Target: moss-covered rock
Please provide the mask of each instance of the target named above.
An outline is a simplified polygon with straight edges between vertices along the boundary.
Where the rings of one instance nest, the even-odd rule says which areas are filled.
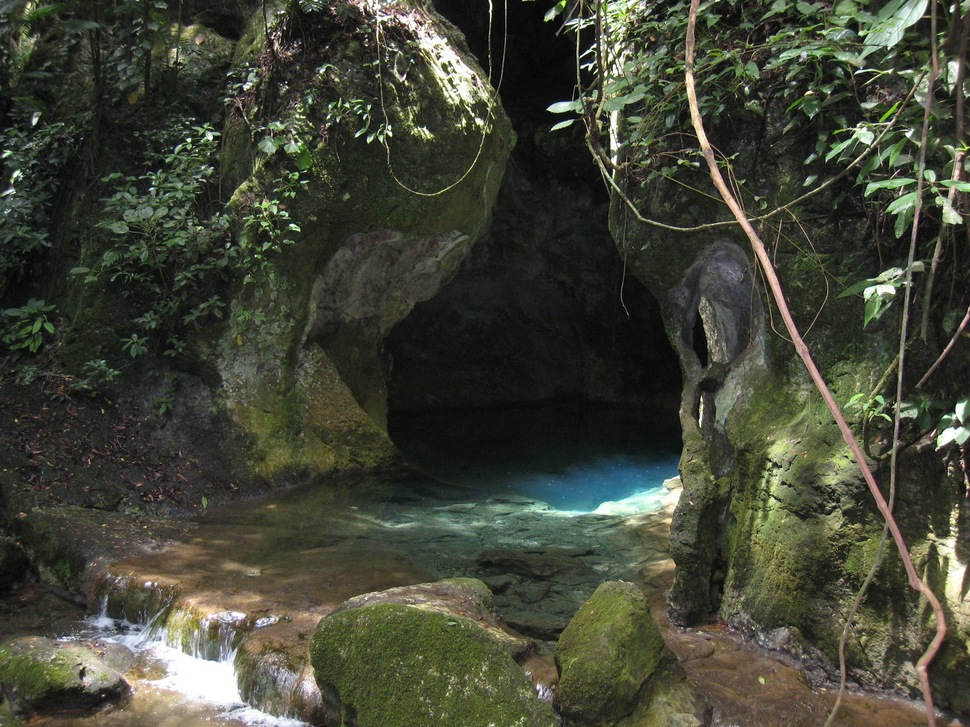
[[[711,723],[712,709],[698,689],[687,678],[684,670],[677,662],[667,661],[654,672],[646,690],[632,715],[619,721],[616,727],[705,727]]]
[[[403,589],[393,589],[387,602],[378,602],[376,593],[352,603],[322,620],[311,641],[310,652],[316,680],[333,713],[332,724],[355,724],[361,727],[420,727],[461,725],[471,727],[494,725],[532,727],[557,724],[550,704],[540,701],[524,672],[510,654],[509,638],[502,638],[465,614],[482,612],[482,595],[488,592],[483,583],[466,579],[414,587],[409,597]]]
[[[272,43],[286,50],[273,55],[253,93],[242,94],[225,130],[223,169],[228,183],[237,185],[231,204],[243,219],[264,200],[277,199],[289,175],[302,166],[302,182],[285,206],[290,220],[302,230],[234,298],[233,324],[210,342],[206,358],[214,361],[224,384],[225,404],[236,425],[249,436],[252,468],[267,477],[298,473],[316,473],[388,464],[396,455],[385,435],[388,367],[381,342],[415,305],[437,293],[485,230],[514,136],[497,97],[457,31],[425,4],[370,17],[368,10],[347,4],[340,11],[305,12],[292,7],[270,34]],[[253,135],[247,120],[268,115],[297,158],[280,151],[268,157],[254,145],[266,131]],[[239,46],[238,65],[266,63],[266,36],[258,17]],[[241,230],[241,244],[255,248],[263,244],[259,227]],[[369,23],[381,24],[381,42],[374,48]]]
[[[684,384],[680,414],[684,434],[683,493],[671,528],[671,551],[677,567],[669,602],[671,618],[685,625],[711,612],[752,630],[788,627],[803,635],[821,661],[836,661],[843,622],[874,560],[884,525],[850,452],[779,322],[776,305],[758,283],[750,284],[750,324],[745,332],[730,295],[723,294],[731,268],[713,264],[729,247],[745,256],[749,245],[729,226],[676,232],[637,222],[619,199],[612,200],[611,229],[632,270],[660,300],[668,335],[681,361]],[[837,402],[845,409],[885,495],[890,483],[887,446],[892,431],[880,414],[892,414],[892,404],[866,421],[848,402],[876,394],[891,400],[898,332],[892,313],[863,328],[863,303],[857,296],[838,296],[836,291],[882,272],[903,249],[887,250],[862,216],[845,213],[852,190],[832,187],[787,209],[799,219],[801,241],[787,239],[785,226],[765,222],[762,230],[794,319]],[[932,669],[939,701],[965,711],[970,704],[955,683],[970,676],[968,634],[965,478],[953,465],[955,453],[935,452],[925,421],[922,428],[905,426],[894,512],[917,568],[941,597],[950,622],[947,643]],[[933,618],[909,584],[892,546],[861,608],[848,647],[849,669],[860,683],[918,692],[913,665],[932,637]],[[791,134],[791,118],[768,106],[757,120],[738,108],[705,120],[714,146],[730,157],[742,198],[756,188],[770,210],[798,198],[815,133]],[[729,219],[724,206],[689,189],[711,189],[705,175],[686,169],[672,185],[658,178],[630,194],[645,217],[685,228]],[[969,384],[965,354],[956,353],[929,385],[951,400],[962,396]],[[907,352],[907,392],[932,363],[947,337],[927,346],[933,330]],[[746,345],[732,355],[724,342],[742,339],[725,333],[746,333]],[[756,268],[747,267],[739,288],[757,278]]]
[[[64,711],[93,708],[107,702],[120,700],[130,692],[130,687],[121,675],[103,663],[93,647],[75,642],[61,643],[38,637],[22,637],[0,646],[0,684],[17,711],[23,713]]]
[[[296,718],[314,725],[328,724],[333,718],[333,714],[326,708],[309,662],[305,642],[294,642],[288,639],[281,640],[255,632],[242,642],[234,660],[234,667],[240,694],[246,702],[264,712],[275,715]]]
[[[71,370],[80,372],[87,361],[103,357],[142,388],[145,370],[173,366],[168,360],[130,362],[119,341],[135,330],[152,338],[171,323],[186,345],[174,361],[180,379],[194,378],[207,393],[193,398],[206,405],[192,446],[217,452],[240,474],[276,480],[392,464],[398,457],[385,432],[389,362],[383,351],[383,339],[419,302],[437,294],[485,231],[515,137],[497,94],[457,30],[425,3],[377,9],[365,3],[319,4],[234,0],[217,3],[191,3],[180,18],[171,64],[179,73],[160,88],[130,94],[130,136],[169,146],[176,108],[187,117],[180,121],[200,127],[223,114],[221,161],[206,190],[227,200],[233,228],[219,244],[212,274],[194,280],[193,300],[208,301],[221,312],[200,326],[184,325],[182,310],[152,333],[133,322],[132,302],[104,277],[90,284],[73,275],[65,312],[71,323],[61,355]],[[95,270],[114,237],[101,229],[103,188],[82,203],[77,216],[91,229],[67,264]],[[137,175],[162,163],[140,144],[106,145],[100,160],[105,172]],[[154,113],[143,102],[151,90]],[[231,98],[222,103],[227,81]]]
[[[557,708],[570,724],[613,725],[708,724],[711,712],[698,692],[685,681],[685,675],[666,646],[645,597],[633,584],[620,581],[603,583],[580,609],[564,631],[556,645],[555,655],[560,677],[556,700]],[[673,715],[681,715],[697,720],[677,722]]]

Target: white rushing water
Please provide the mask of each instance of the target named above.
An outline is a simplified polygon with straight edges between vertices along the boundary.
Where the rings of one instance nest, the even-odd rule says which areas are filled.
[[[261,727],[302,727],[306,724],[298,720],[272,716],[245,704],[238,689],[233,662],[235,651],[224,652],[219,660],[207,660],[193,657],[165,643],[165,634],[148,626],[111,618],[103,614],[85,619],[74,638],[119,645],[133,654],[132,665],[125,674],[133,689],[132,699],[122,708],[87,718],[46,718],[41,724],[60,727],[84,727],[91,725],[110,727]]]

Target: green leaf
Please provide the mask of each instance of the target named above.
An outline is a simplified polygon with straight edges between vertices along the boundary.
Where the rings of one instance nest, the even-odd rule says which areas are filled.
[[[577,100],[578,101],[563,101],[554,103],[547,107],[547,112],[559,114],[557,113],[579,112],[582,110],[582,106],[581,102]]]
[[[642,85],[638,85],[634,90],[627,94],[618,97],[607,99],[604,105],[604,110],[610,112],[620,110],[626,106],[641,100],[646,96],[647,88]],[[549,106],[549,111],[553,108]]]
[[[914,208],[917,196],[917,192],[913,191],[903,195],[896,199],[886,207],[886,214],[897,214]]]
[[[942,448],[952,443],[961,446],[970,438],[970,428],[966,427],[950,427],[940,431],[936,441],[937,449]]]
[[[313,164],[313,158],[312,154],[305,144],[301,144],[300,150],[295,158],[297,167],[300,171],[307,171]]]
[[[953,180],[947,179],[949,180],[943,180],[940,184],[945,187],[950,188],[954,188],[959,191],[966,192],[970,193],[970,182],[965,182]]]
[[[962,222],[962,216],[953,206],[951,201],[945,197],[939,196],[936,200],[937,205],[941,207],[942,211],[942,219],[945,224],[956,225],[960,225]]]
[[[954,409],[954,416],[962,423],[967,423],[968,408],[970,408],[970,398],[966,398],[957,402]]]
[[[904,399],[899,406],[899,414],[901,419],[916,419],[920,414],[922,410],[921,402],[914,399]]]
[[[268,155],[274,154],[280,146],[280,142],[269,136],[261,138],[257,145],[259,149]]]
[[[897,216],[894,226],[894,234],[897,239],[902,237],[912,222],[915,214],[915,208],[911,208]]]
[[[879,318],[884,311],[886,306],[879,298],[872,298],[866,301],[864,309],[864,319],[863,328],[867,327],[870,322]]]
[[[884,6],[877,16],[874,25],[864,32],[866,52],[871,52],[879,48],[891,48],[899,43],[907,29],[920,20],[926,10],[928,0],[893,0]]]
[[[865,187],[864,196],[870,196],[875,191],[881,189],[895,189],[917,183],[915,179],[906,177],[883,180],[870,183]]]
[[[575,123],[576,119],[568,119],[563,121],[559,122],[551,127],[551,131],[555,131],[566,128],[570,126]]]

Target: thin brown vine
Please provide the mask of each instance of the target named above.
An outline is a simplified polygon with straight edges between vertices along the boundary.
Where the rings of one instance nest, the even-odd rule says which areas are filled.
[[[938,599],[926,583],[919,577],[904,539],[889,505],[880,491],[861,449],[802,337],[788,307],[786,296],[766,248],[744,211],[724,180],[706,133],[698,102],[694,72],[697,18],[700,0],[691,0],[685,47],[685,84],[692,124],[715,186],[747,237],[767,282],[771,293],[795,348],[809,375],[830,411],[846,443],[852,452],[874,500],[899,551],[910,586],[925,597],[936,617],[936,633],[929,646],[917,662],[916,669],[923,694],[928,726],[935,727],[936,722],[932,695],[927,669],[946,635],[946,618]]]

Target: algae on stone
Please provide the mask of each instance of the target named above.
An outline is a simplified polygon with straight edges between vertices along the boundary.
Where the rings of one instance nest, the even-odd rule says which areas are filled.
[[[635,585],[621,581],[610,581],[602,584],[577,613],[562,634],[554,650],[560,677],[556,699],[557,708],[569,724],[640,726],[658,724],[675,714],[692,715],[698,725],[707,724],[710,714],[705,702],[693,687],[685,682],[685,675],[666,646],[646,599]]]
[[[130,692],[130,687],[123,677],[101,661],[95,649],[80,643],[61,643],[38,637],[21,637],[0,646],[0,684],[18,712],[24,713],[65,711],[92,708],[107,702],[120,700]]]
[[[388,367],[381,348],[384,337],[420,301],[435,295],[485,230],[514,136],[496,95],[458,32],[427,6],[417,6],[371,18],[367,10],[347,5],[345,15],[289,9],[272,41],[290,49],[276,58],[256,97],[281,91],[284,111],[256,107],[251,96],[239,99],[247,113],[228,119],[223,164],[231,184],[237,184],[230,206],[244,217],[260,199],[271,199],[293,162],[282,152],[266,157],[240,123],[255,115],[268,114],[305,153],[303,183],[287,205],[289,218],[301,228],[293,243],[270,261],[270,269],[235,295],[233,322],[212,344],[208,354],[224,382],[224,405],[250,442],[248,454],[253,470],[266,477],[325,472],[389,464],[397,454],[385,435]],[[409,59],[406,78],[387,70],[378,78],[360,58],[368,53],[371,35],[359,26],[381,22],[384,40],[377,52]],[[236,57],[239,67],[258,61],[266,38],[256,17]],[[368,143],[357,133],[362,127],[376,131],[386,123],[394,130],[381,142]],[[257,228],[241,230],[242,244],[258,248]],[[303,43],[307,34],[320,36],[321,43]]]
[[[733,240],[742,251],[742,238],[728,227],[676,233],[636,222],[619,199],[613,198],[610,227],[631,268],[660,301],[667,331],[682,366],[684,387],[680,414],[685,446],[681,466],[685,486],[671,528],[671,551],[677,566],[669,603],[671,619],[686,626],[709,612],[748,629],[796,628],[816,650],[815,659],[835,661],[845,615],[871,566],[883,523],[837,428],[785,335],[779,335],[777,309],[756,280],[752,289],[748,348],[720,369],[718,336],[727,317],[701,300],[685,307],[683,291],[699,263]],[[886,267],[863,220],[832,213],[841,203],[830,190],[799,211],[810,246],[789,243],[779,226],[772,255],[795,320],[838,403],[844,407],[858,394],[869,396],[892,364],[897,342],[888,317],[863,329],[862,302],[855,296],[838,297],[835,292]],[[934,583],[951,620],[946,646],[931,669],[939,702],[965,711],[970,704],[957,683],[970,675],[966,586],[966,527],[962,477],[925,438],[902,449],[895,512],[918,571]],[[913,664],[931,638],[932,622],[919,598],[908,585],[897,556],[890,552],[858,615],[848,651],[850,672],[863,684],[918,693]],[[792,202],[804,172],[799,162],[810,153],[798,138],[783,135],[780,114],[751,120],[738,110],[729,124],[711,125],[715,145],[732,157],[732,172],[750,188],[762,189],[769,209]],[[707,187],[704,177],[687,170],[674,185],[659,179],[633,192],[637,206],[653,219],[682,226],[726,220],[725,208],[686,189]],[[889,472],[883,461],[890,427],[862,423],[858,409],[847,409],[851,424],[867,443],[879,487],[888,492]],[[932,362],[918,344],[907,354],[909,371],[925,370]]]
[[[353,723],[362,727],[453,727],[487,727],[492,724],[507,727],[552,727],[557,723],[550,704],[540,701],[525,674],[509,654],[506,647],[467,618],[397,603],[380,603],[338,612],[323,619],[312,639],[310,653],[317,681],[325,698],[342,720],[333,724]]]

